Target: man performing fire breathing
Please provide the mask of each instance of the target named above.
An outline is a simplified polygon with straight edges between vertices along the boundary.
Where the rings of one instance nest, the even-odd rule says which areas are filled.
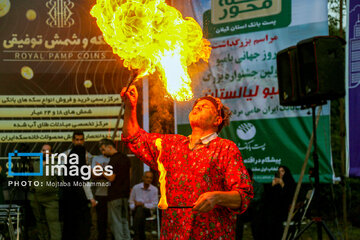
[[[239,150],[233,142],[221,138],[217,135],[225,125],[229,123],[230,113],[229,109],[221,103],[220,99],[209,96],[203,97],[198,99],[189,115],[190,124],[192,129],[192,134],[188,137],[172,134],[164,134],[148,133],[139,127],[136,114],[136,109],[138,94],[136,87],[132,85],[128,90],[123,89],[121,95],[125,103],[125,113],[123,129],[123,140],[140,159],[154,169],[157,169],[157,163],[158,157],[167,172],[166,177],[166,195],[169,208],[163,211],[161,234],[161,239],[234,239],[236,215],[245,211],[253,195],[251,182],[243,163]],[[161,150],[154,143],[161,139]]]

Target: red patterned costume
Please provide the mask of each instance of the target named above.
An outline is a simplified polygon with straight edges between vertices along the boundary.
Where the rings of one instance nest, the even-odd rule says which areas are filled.
[[[253,194],[250,178],[243,164],[240,152],[235,144],[231,141],[216,136],[208,142],[200,142],[192,151],[189,147],[189,138],[184,136],[171,134],[150,134],[141,129],[133,136],[122,139],[137,157],[154,169],[158,169],[156,161],[159,153],[155,145],[155,141],[158,137],[162,139],[162,155],[160,160],[164,165],[167,172],[166,179],[166,193],[169,206],[193,206],[200,195],[206,192],[217,191],[238,191],[241,197],[241,207],[235,211],[228,208],[216,205],[214,209],[207,213],[203,213],[193,212],[190,208],[180,209],[168,209],[163,212],[161,235],[161,239],[234,239],[235,233],[235,214],[244,212],[248,205]]]

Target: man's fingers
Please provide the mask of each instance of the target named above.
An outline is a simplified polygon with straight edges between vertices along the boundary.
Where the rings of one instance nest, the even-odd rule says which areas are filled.
[[[199,198],[194,204],[193,210],[195,211],[199,211],[200,208],[205,204],[205,200],[202,194]]]
[[[197,203],[193,208],[193,211],[199,211],[200,207],[201,208],[203,204],[203,202],[201,202]]]
[[[134,85],[130,85],[132,86],[129,86],[128,91],[128,93],[132,93],[136,90],[134,90],[135,86]]]
[[[124,87],[121,91],[120,96],[123,97],[124,97],[125,91],[126,91],[126,87]]]
[[[198,199],[194,204],[193,211],[204,212],[208,212],[214,208],[216,203],[215,202],[214,195],[210,192],[206,192],[208,193],[201,194]]]
[[[125,98],[130,98],[135,96],[135,98],[137,94],[136,91],[136,87],[133,85],[132,85],[127,89],[126,87],[122,89],[120,95],[122,98],[127,97]]]
[[[198,204],[198,205],[193,208],[193,211],[204,212],[209,212],[207,211],[211,210],[211,204],[206,200],[203,201]]]
[[[204,204],[197,210],[200,212],[207,212],[211,209],[209,204]]]
[[[196,205],[202,201],[204,196],[202,193],[194,204],[195,205]]]

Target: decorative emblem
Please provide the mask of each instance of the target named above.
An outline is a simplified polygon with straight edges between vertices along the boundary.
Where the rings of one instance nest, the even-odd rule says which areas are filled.
[[[237,134],[239,138],[245,141],[252,139],[255,135],[256,134],[256,130],[255,126],[251,123],[243,123],[239,125],[236,131]]]
[[[46,6],[49,10],[48,12],[49,18],[46,20],[46,24],[53,28],[68,28],[72,26],[75,22],[73,18],[70,17],[74,14],[71,10],[74,6],[75,4],[70,0],[48,0],[50,1],[46,2]]]

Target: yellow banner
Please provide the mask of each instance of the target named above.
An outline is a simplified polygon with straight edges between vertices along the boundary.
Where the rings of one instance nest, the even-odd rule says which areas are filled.
[[[114,129],[116,122],[116,116],[112,119],[92,119],[70,120],[66,119],[62,120],[15,120],[11,121],[5,120],[0,120],[0,130],[66,130],[77,129],[81,130],[90,129]],[[121,119],[118,127],[121,128],[123,125],[123,120]]]
[[[90,117],[113,117],[118,116],[120,110],[120,106],[105,106],[103,107],[78,107],[46,108],[39,107],[35,108],[0,108],[0,118],[50,118],[69,117],[73,118]]]
[[[3,143],[31,142],[68,142],[72,141],[73,132],[34,132],[28,133],[26,132],[22,133],[7,132],[3,133],[0,133],[0,142]],[[85,131],[84,133],[86,142],[97,141],[101,140],[103,138],[111,138],[113,134],[113,131]],[[120,140],[121,135],[122,131],[118,131],[115,140]]]

